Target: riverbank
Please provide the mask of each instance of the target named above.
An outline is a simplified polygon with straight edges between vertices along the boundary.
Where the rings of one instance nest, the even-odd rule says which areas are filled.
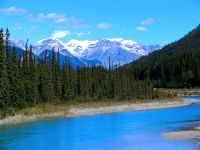
[[[46,113],[36,113],[41,109],[31,108],[27,108],[17,113],[15,116],[7,117],[4,119],[0,120],[0,126],[3,125],[9,125],[21,123],[34,121],[48,119],[58,118],[63,117],[68,118],[72,117],[89,116],[94,115],[111,113],[124,112],[140,111],[158,109],[171,108],[189,105],[200,101],[194,100],[185,100],[179,97],[179,98],[169,100],[165,100],[149,102],[145,101],[141,102],[140,101],[136,102],[129,101],[121,102],[91,102],[79,104],[75,104],[58,106],[51,106],[53,110],[48,110],[50,112]],[[30,113],[30,110],[34,112]],[[49,107],[45,108],[49,109]],[[43,106],[42,109],[44,109]]]
[[[185,131],[172,132],[163,134],[163,136],[165,139],[172,140],[197,140],[197,143],[200,144],[200,126],[196,127],[195,127],[189,130]]]
[[[163,92],[168,94],[181,96],[190,95],[200,95],[200,88],[196,88],[192,89],[193,88],[189,89],[186,88],[182,89],[170,89],[164,88],[166,89],[161,88],[157,90],[161,91],[159,92]]]
[[[92,107],[84,108],[86,107],[72,107],[70,110],[71,114],[75,117],[80,116],[89,116],[94,115],[111,113],[124,112],[140,111],[149,110],[161,109],[168,108],[172,108],[184,106],[190,105],[200,101],[194,100],[186,100],[178,99],[180,100],[172,101],[161,101],[153,102],[135,103],[129,103],[125,104],[108,106]]]

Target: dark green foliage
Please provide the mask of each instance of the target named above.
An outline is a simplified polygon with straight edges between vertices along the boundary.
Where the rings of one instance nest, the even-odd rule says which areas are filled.
[[[38,65],[38,69],[39,73],[38,71],[39,79],[39,93],[41,101],[48,102],[46,101],[51,101],[53,96],[52,91],[52,82],[51,78],[52,80],[51,68],[49,62],[49,60],[48,55],[46,50],[45,52],[44,59],[39,62]]]
[[[65,101],[73,99],[75,96],[75,88],[74,73],[73,69],[71,67],[70,63],[68,62],[66,66],[63,68],[62,73],[62,93],[63,101]]]
[[[20,67],[17,59],[15,47],[14,48],[12,56],[10,70],[11,68],[10,77],[11,75],[10,82],[11,83],[10,90],[10,98],[12,101],[11,106],[21,108],[25,107],[25,89],[23,83],[23,81],[20,74]]]
[[[110,58],[108,58],[109,66],[109,70],[101,66],[83,67],[72,68],[69,60],[65,59],[67,63],[62,67],[59,62],[59,49],[57,55],[53,49],[51,54],[46,51],[44,53],[44,58],[36,61],[32,52],[32,46],[28,47],[28,41],[27,39],[26,49],[21,59],[17,58],[16,53],[16,49],[9,46],[9,41],[10,35],[8,30],[7,30],[4,38],[3,30],[0,30],[0,109],[12,114],[14,108],[20,109],[29,106],[44,102],[57,101],[66,102],[72,100],[89,100],[94,101],[108,99],[106,100],[115,99],[156,99],[163,96],[156,90],[152,87],[191,87],[200,86],[200,25],[199,27],[180,40],[164,47],[162,50],[154,52],[148,56],[144,57],[137,61],[114,70],[110,63]]]
[[[142,58],[135,62],[129,64],[124,67],[129,69],[135,77],[135,79],[141,80],[145,80],[149,83],[156,87],[178,88],[182,88],[199,87],[200,85],[200,68],[199,70],[200,62],[200,24],[197,28],[192,31],[187,35],[178,41],[163,47],[163,49],[154,52],[147,56]]]
[[[10,44],[10,34],[8,28],[6,29],[5,38],[5,44],[4,42],[5,47],[6,61],[6,62],[9,67],[10,59],[10,52],[9,48]]]
[[[9,86],[8,76],[7,71],[6,63],[6,59],[4,51],[4,42],[3,37],[4,39],[3,33],[3,29],[0,29],[0,108],[2,109],[6,109],[10,103]]]
[[[58,100],[62,99],[62,71],[60,71],[60,54],[58,49],[56,64],[55,65],[55,75],[54,73],[55,77],[55,92],[56,94],[55,95],[57,99]]]
[[[33,97],[32,93],[33,95],[32,86],[31,78],[30,65],[30,57],[32,56],[29,56],[28,39],[27,41],[26,44],[26,49],[23,55],[22,68],[21,67],[22,72],[22,76],[23,82],[25,89],[25,93],[26,93],[25,95],[26,105],[32,104],[31,103],[33,99]]]
[[[38,87],[38,74],[37,65],[35,61],[34,56],[32,53],[32,46],[30,46],[29,55],[29,73],[30,87],[32,90],[32,92],[30,96],[31,98],[31,105],[32,103],[36,104],[39,98]]]

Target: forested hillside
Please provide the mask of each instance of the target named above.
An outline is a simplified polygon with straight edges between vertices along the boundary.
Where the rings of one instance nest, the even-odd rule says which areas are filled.
[[[10,34],[8,28],[4,34],[3,29],[0,30],[0,111],[5,112],[4,115],[8,114],[14,110],[43,103],[54,102],[58,102],[65,103],[71,101],[89,101],[112,100],[137,99],[154,99],[167,96],[159,92],[152,87],[166,87],[175,88],[196,87],[200,87],[200,26],[199,26],[181,39],[173,43],[166,46],[162,49],[152,53],[136,61],[122,67],[114,69],[111,64],[110,58],[108,58],[109,68],[107,69],[101,66],[84,67],[82,66],[75,69],[71,66],[70,60],[66,58],[61,58],[59,52],[55,52],[54,47],[51,52],[45,51],[40,58],[35,58],[32,52],[32,46],[26,43],[26,50],[23,51],[10,46]],[[66,64],[62,65],[60,63],[60,59],[65,59]]]
[[[134,76],[125,68],[121,68],[118,70],[112,70],[111,64],[108,70],[100,66],[86,67],[78,67],[75,69],[72,68],[70,62],[66,60],[67,63],[61,67],[59,59],[60,59],[59,53],[55,53],[53,48],[50,55],[46,50],[42,59],[36,60],[32,52],[32,46],[28,46],[26,42],[26,50],[21,55],[16,53],[16,48],[9,45],[10,41],[10,34],[7,28],[5,35],[2,28],[0,31],[0,109],[6,114],[14,111],[14,110],[23,108],[29,106],[35,105],[39,103],[56,102],[80,101],[84,101],[88,100],[93,101],[105,100],[120,99],[120,100],[127,99],[151,99],[158,98],[164,95],[160,95],[157,91],[148,86],[143,82],[135,80]]]
[[[181,88],[199,87],[200,85],[200,28],[200,24],[198,27],[179,40],[164,47],[160,50],[154,52],[149,55],[142,58],[125,66],[125,68],[131,71],[136,80],[140,80],[144,81],[144,80],[154,86],[154,87]]]

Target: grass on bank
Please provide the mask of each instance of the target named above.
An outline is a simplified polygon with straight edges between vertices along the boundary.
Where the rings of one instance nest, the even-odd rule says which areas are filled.
[[[162,92],[164,96],[158,99],[122,99],[111,99],[97,100],[93,100],[89,98],[81,98],[73,100],[63,103],[59,102],[55,103],[46,103],[40,104],[30,107],[29,107],[19,110],[16,111],[16,114],[22,114],[27,115],[40,114],[56,112],[62,112],[69,113],[70,108],[73,107],[91,108],[100,107],[117,105],[130,104],[146,103],[151,102],[166,102],[173,101],[184,100],[180,97],[177,97],[177,95],[200,95],[200,88],[196,88],[194,89],[157,89],[161,94]]]
[[[2,119],[8,116],[12,116],[16,115],[21,114],[28,116],[35,115],[45,114],[59,112],[64,112],[65,114],[69,113],[69,106],[66,104],[62,103],[58,103],[48,102],[50,103],[45,103],[37,104],[33,106],[29,106],[25,108],[21,109],[12,108],[8,108],[5,110],[0,110],[0,119]]]
[[[68,113],[69,111],[69,107],[65,104],[48,103],[42,103],[44,104],[39,104],[31,107],[27,107],[23,109],[17,111],[17,115],[18,114],[30,115],[37,114],[35,115],[42,114],[57,112],[63,112]]]
[[[182,89],[165,89],[162,88],[158,89],[160,92],[169,93],[167,94],[176,95],[181,95],[179,96],[188,95],[200,95],[200,88],[196,88],[186,89],[188,88]]]
[[[87,108],[91,108],[109,106],[117,105],[130,104],[146,103],[151,102],[165,102],[181,100],[183,98],[175,96],[178,94],[183,95],[200,95],[200,88],[197,89],[155,89],[157,90],[164,95],[161,96],[159,95],[160,98],[156,99],[111,99],[97,100],[83,97],[65,102],[56,102],[40,103],[36,105],[27,107],[22,109],[9,108],[5,111],[6,110],[2,111],[0,109],[0,119],[8,116],[12,116],[17,114],[21,114],[29,116],[32,115],[37,115],[50,113],[61,112],[65,112],[63,113],[68,114],[71,108],[76,107]]]
[[[109,106],[113,106],[127,104],[136,104],[140,103],[157,102],[166,102],[178,100],[183,100],[179,97],[176,97],[172,98],[167,98],[148,100],[140,100],[136,99],[126,100],[111,100],[111,99],[95,101],[89,100],[81,100],[81,99],[65,102],[67,103],[60,103],[62,102],[56,103],[51,102],[39,104],[21,109],[19,109],[9,108],[8,110],[4,111],[0,111],[0,119],[4,118],[8,116],[13,116],[18,114],[22,114],[27,116],[44,114],[60,112],[64,112],[65,114],[69,114],[70,112],[70,108],[78,107],[83,108],[93,108]]]
[[[159,91],[158,89],[154,89],[153,93],[142,93],[138,95],[135,95],[135,99],[105,99],[101,100],[98,98],[84,97],[80,97],[72,100],[66,101],[59,101],[57,100],[44,103],[45,102],[40,103],[39,101],[37,105],[26,106],[26,107],[22,109],[11,107],[1,110],[0,111],[0,119],[4,118],[8,116],[13,116],[17,114],[30,115],[32,115],[37,114],[35,115],[43,114],[59,112],[64,112],[65,114],[69,112],[71,106],[72,107],[83,107],[90,108],[107,106],[116,105],[139,103],[142,103],[156,101],[161,101],[165,100],[169,101],[169,100],[174,98],[174,95],[166,93],[166,92]],[[148,99],[147,97],[152,97]]]

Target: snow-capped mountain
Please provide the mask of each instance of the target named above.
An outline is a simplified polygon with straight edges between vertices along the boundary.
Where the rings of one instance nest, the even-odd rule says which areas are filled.
[[[109,67],[108,66],[109,60],[109,56],[112,64],[112,65],[116,65],[120,64],[122,65],[130,62],[139,58],[140,56],[140,54],[133,53],[127,50],[127,49],[124,45],[117,41],[112,41],[108,39],[102,39],[104,40],[100,40],[96,41],[89,45],[84,50],[82,47],[78,46],[72,51],[68,48],[73,55],[74,52],[76,56],[83,59],[90,60],[98,60],[102,62],[103,66]]]
[[[86,49],[90,46],[90,45],[95,44],[99,41],[95,40],[97,41],[87,41],[89,40],[80,41],[72,39],[73,40],[68,41],[65,45],[66,49],[70,51],[70,54],[71,52],[74,56],[82,58],[85,54],[84,54]]]
[[[105,38],[107,39],[103,39],[94,41],[83,41],[71,40],[65,44],[65,48],[73,55],[82,59],[91,60],[97,60],[101,61],[104,66],[108,66],[109,58],[110,56],[111,62],[114,65],[119,65],[117,64],[123,65],[131,62],[141,57],[142,56],[147,55],[151,52],[157,49],[162,48],[158,45],[146,45],[148,46],[138,44],[137,42],[130,40],[125,40],[121,38],[115,38],[111,39]]]
[[[33,47],[33,53],[37,54],[37,55],[41,54],[44,50],[52,50],[53,47],[55,51],[55,52],[65,49],[64,43],[58,39],[54,38],[46,38],[48,39],[44,39],[37,42]]]
[[[112,65],[123,65],[133,61],[141,57],[142,56],[147,55],[151,52],[161,48],[161,46],[157,45],[143,45],[139,44],[135,41],[122,39],[123,38],[113,38],[111,39],[107,38],[98,40],[90,41],[88,40],[80,41],[72,39],[65,43],[58,39],[54,38],[47,38],[37,42],[33,47],[33,53],[37,55],[42,55],[45,50],[51,51],[53,47],[56,53],[58,50],[63,57],[70,57],[71,61],[76,60],[76,64],[83,65],[91,65],[91,61],[93,63],[101,64],[107,67],[109,62],[109,58]],[[22,49],[25,49],[25,45],[23,41],[20,41],[16,42],[12,42],[12,46],[14,45]]]
[[[17,41],[11,40],[10,42],[10,46],[14,47],[14,46],[21,49],[25,50],[26,48],[25,49],[26,45],[25,47],[26,43],[22,40]]]

